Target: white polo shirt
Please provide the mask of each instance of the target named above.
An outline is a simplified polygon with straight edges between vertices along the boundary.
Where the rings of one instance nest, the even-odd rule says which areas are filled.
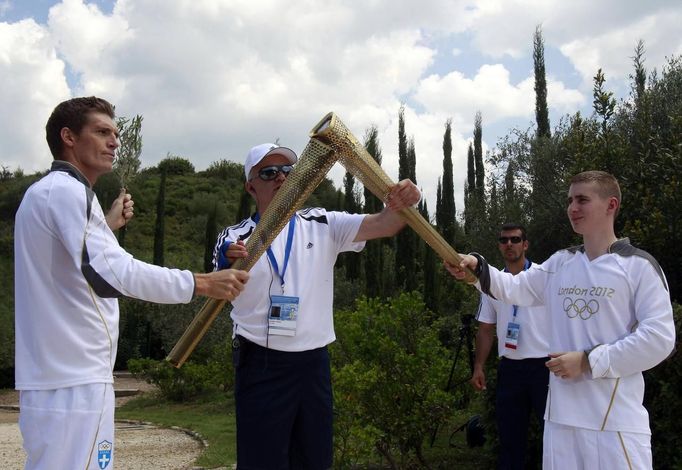
[[[550,320],[548,311],[544,306],[534,307],[517,306],[514,318],[514,306],[492,298],[482,293],[476,320],[483,323],[496,324],[496,329],[499,357],[504,357],[515,360],[547,357],[549,353],[549,324]],[[505,340],[507,332],[507,326],[512,320],[520,326],[517,349],[505,348]],[[529,270],[536,269],[537,264],[530,264]]]
[[[309,208],[295,213],[295,227],[289,261],[285,275],[283,290],[279,277],[268,258],[267,254],[263,254],[250,271],[250,278],[244,290],[233,303],[231,315],[234,326],[234,333],[262,346],[283,351],[306,351],[324,346],[336,340],[333,325],[333,295],[334,265],[339,253],[347,251],[360,251],[364,248],[365,242],[353,242],[365,215],[330,211],[320,208]],[[268,316],[270,305],[270,295],[299,296],[299,307],[295,336],[268,335]],[[218,251],[225,241],[248,240],[256,225],[255,219],[251,217],[234,226],[225,228],[218,237],[214,253],[214,266],[217,266]],[[284,229],[275,239],[271,247],[281,273],[283,267],[284,255],[288,232],[286,225]]]

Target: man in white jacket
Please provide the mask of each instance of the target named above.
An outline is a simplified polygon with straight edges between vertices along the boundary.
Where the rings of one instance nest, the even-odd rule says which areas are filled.
[[[131,196],[123,191],[106,217],[91,187],[99,177],[111,171],[119,141],[112,105],[99,97],[73,98],[58,105],[47,122],[46,135],[54,160],[50,172],[27,190],[16,215],[15,232],[15,384],[20,393],[20,426],[27,455],[26,469],[112,469],[114,454],[114,408],[113,375],[119,329],[118,297],[124,296],[160,303],[186,303],[198,294],[232,301],[243,289],[249,275],[243,271],[229,270],[206,274],[154,266],[137,260],[120,247],[112,231],[122,226],[133,215]]]
[[[658,262],[649,254],[632,246],[627,239],[616,239],[614,221],[620,208],[621,194],[617,180],[609,173],[588,170],[573,177],[568,194],[568,216],[574,231],[583,237],[583,245],[558,251],[537,269],[513,276],[490,269],[482,256],[475,254],[465,256],[460,266],[445,265],[458,280],[464,277],[464,266],[474,270],[478,279],[476,286],[483,292],[505,302],[521,305],[545,305],[550,315],[550,359],[546,364],[550,372],[550,387],[545,415],[543,469],[592,469],[653,468],[648,414],[643,405],[644,385],[642,371],[652,368],[666,358],[674,348],[675,330],[667,282]]]

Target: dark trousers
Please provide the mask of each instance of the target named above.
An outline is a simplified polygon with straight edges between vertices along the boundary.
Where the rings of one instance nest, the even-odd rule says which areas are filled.
[[[242,470],[300,470],[323,470],[331,467],[333,454],[332,439],[333,430],[332,397],[329,356],[326,347],[302,352],[283,352],[261,347],[242,338],[233,352],[236,375],[235,390],[237,429],[237,469]]]
[[[531,411],[537,416],[542,430],[549,378],[549,372],[544,363],[550,358],[535,358],[519,360],[513,360],[502,357],[499,362],[496,395],[496,407],[495,411],[500,445],[498,464],[499,469],[508,470],[525,469],[527,462],[526,452],[528,440],[528,433]]]

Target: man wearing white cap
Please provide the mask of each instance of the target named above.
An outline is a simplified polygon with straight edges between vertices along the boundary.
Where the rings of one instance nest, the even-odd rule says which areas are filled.
[[[333,283],[334,265],[339,253],[346,251],[361,251],[366,240],[395,235],[405,225],[397,211],[419,202],[420,190],[409,180],[402,180],[391,189],[386,208],[377,214],[368,215],[329,211],[321,208],[299,210],[250,271],[250,280],[242,294],[233,304],[233,355],[236,373],[237,454],[239,470],[284,468],[326,469],[332,466],[332,393],[327,345],[335,340],[333,324]],[[245,161],[245,188],[256,201],[257,213],[237,224],[227,228],[219,235],[214,254],[215,269],[228,268],[237,258],[246,257],[245,242],[296,162],[298,156],[290,149],[273,144],[263,144],[252,148]]]

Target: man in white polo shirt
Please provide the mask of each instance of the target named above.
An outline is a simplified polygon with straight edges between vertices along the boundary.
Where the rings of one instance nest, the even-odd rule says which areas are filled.
[[[68,100],[55,107],[46,125],[46,136],[54,161],[48,174],[28,188],[17,211],[14,236],[15,250],[15,384],[20,393],[20,426],[27,458],[25,469],[112,469],[114,457],[114,415],[113,368],[116,357],[119,328],[118,297],[123,296],[161,303],[188,303],[195,294],[232,300],[243,290],[248,274],[242,271],[229,270],[206,274],[154,266],[137,260],[120,247],[112,231],[122,226],[132,215],[132,200],[123,190],[106,217],[92,188],[99,177],[111,171],[119,141],[113,106],[102,98],[88,97]]]
[[[495,414],[500,446],[498,458],[498,468],[507,470],[528,468],[528,464],[533,459],[526,455],[530,417],[534,413],[542,428],[550,373],[544,363],[549,359],[549,317],[544,307],[526,307],[508,304],[482,294],[477,317],[479,324],[476,340],[474,371],[470,382],[476,390],[486,390],[485,364],[497,335],[498,354],[500,358],[497,375]],[[525,255],[529,245],[524,226],[508,222],[501,227],[498,239],[498,247],[504,259],[505,267],[503,271],[516,275],[524,271],[538,268]]]
[[[366,240],[395,235],[405,224],[396,211],[419,202],[421,192],[410,180],[402,180],[391,189],[387,206],[382,212],[370,215],[350,214],[315,208],[299,210],[250,271],[251,278],[243,294],[233,304],[234,339],[233,343],[236,374],[235,394],[237,421],[237,464],[240,470],[285,468],[326,469],[332,466],[332,395],[327,345],[335,339],[332,314],[334,265],[339,253],[346,251],[361,251]],[[236,225],[226,228],[218,237],[214,257],[216,269],[228,268],[237,258],[246,256],[245,242],[297,160],[296,154],[290,149],[272,144],[263,144],[252,148],[245,161],[245,188],[256,201],[257,213]]]

